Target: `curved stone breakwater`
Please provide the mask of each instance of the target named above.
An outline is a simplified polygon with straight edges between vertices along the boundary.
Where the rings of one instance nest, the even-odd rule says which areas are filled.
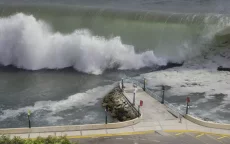
[[[116,88],[106,95],[103,100],[102,105],[104,107],[108,106],[108,110],[113,118],[114,118],[120,121],[125,121],[133,119],[137,117],[138,117],[138,113],[135,109],[128,101],[123,94],[121,89],[118,87],[116,87]]]

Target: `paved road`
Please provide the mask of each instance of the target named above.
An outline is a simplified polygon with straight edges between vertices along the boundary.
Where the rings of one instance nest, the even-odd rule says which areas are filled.
[[[154,133],[139,135],[117,136],[109,137],[90,138],[82,139],[72,139],[72,141],[77,142],[80,144],[230,144],[230,137],[225,136],[221,135],[211,135],[199,133],[166,133],[162,132],[158,133],[159,132],[152,132]]]

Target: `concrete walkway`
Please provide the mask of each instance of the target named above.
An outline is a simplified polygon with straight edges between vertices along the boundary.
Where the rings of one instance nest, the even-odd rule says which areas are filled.
[[[92,130],[78,131],[55,132],[45,133],[36,133],[16,134],[12,134],[8,135],[11,137],[18,136],[24,138],[35,138],[39,136],[44,137],[46,137],[50,135],[53,136],[62,136],[66,135],[69,138],[77,138],[92,137],[109,136],[118,135],[139,134],[143,134],[150,131],[152,132],[154,131],[163,132],[182,132],[180,133],[186,132],[197,131],[201,132],[210,133],[225,134],[230,135],[230,131],[228,130],[217,129],[200,126],[189,121],[185,119],[182,119],[182,123],[179,123],[179,119],[178,119],[169,113],[164,105],[163,105],[150,96],[139,87],[138,86],[138,90],[136,94],[136,102],[137,102],[136,106],[138,105],[140,100],[143,100],[143,107],[141,107],[142,118],[141,122],[135,125],[123,128],[113,129]],[[133,98],[133,85],[128,83],[125,83],[124,95],[132,102]]]
[[[178,131],[176,130],[185,131],[189,130],[192,131],[200,131],[209,133],[230,134],[230,130],[226,130],[210,128],[204,127],[193,123],[183,118],[182,119],[182,123],[179,122],[179,119],[170,114],[167,110],[166,106],[162,104],[143,91],[142,88],[138,87],[138,91],[137,91],[135,99],[136,101],[136,107],[139,103],[141,99],[143,101],[143,105],[141,108],[142,117],[142,121],[135,125],[131,127],[133,127],[135,131],[148,130],[152,130],[173,131]],[[124,83],[125,87],[124,92],[125,95],[132,103],[133,99],[133,93],[134,89],[132,84],[130,83]]]

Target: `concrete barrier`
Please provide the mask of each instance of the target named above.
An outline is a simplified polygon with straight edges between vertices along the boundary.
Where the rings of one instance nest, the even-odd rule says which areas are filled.
[[[103,124],[93,124],[79,125],[75,125],[57,126],[40,127],[24,128],[16,128],[0,129],[0,134],[16,134],[31,133],[35,133],[52,132],[56,132],[73,131],[91,130],[108,129],[112,129],[125,127],[133,125],[138,123],[141,121],[142,115],[141,116],[136,118],[132,120],[122,122]],[[110,92],[116,87],[120,85],[119,84],[118,82],[116,83],[114,83],[113,87],[110,89],[106,95]]]
[[[190,115],[185,115],[185,118],[190,121],[196,124],[207,127],[211,128],[222,129],[230,130],[230,124],[224,124],[211,122],[205,121],[194,117]]]
[[[27,128],[16,128],[4,129],[0,129],[0,134],[14,134],[31,133],[35,133],[52,132],[56,132],[73,131],[91,130],[106,129],[112,129],[125,127],[130,126],[136,124],[141,121],[141,117],[139,117],[132,120],[121,122],[114,123],[102,124],[93,124],[79,125],[75,125],[59,126],[41,127],[32,127],[31,129]]]

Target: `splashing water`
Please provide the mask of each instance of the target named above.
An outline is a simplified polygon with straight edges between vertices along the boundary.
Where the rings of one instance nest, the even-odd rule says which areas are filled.
[[[54,33],[46,23],[40,20],[36,20],[33,16],[30,16],[20,13],[9,17],[0,19],[0,64],[5,65],[13,65],[17,67],[30,70],[49,69],[58,69],[68,67],[73,67],[77,70],[83,72],[95,74],[101,74],[106,69],[112,68],[125,69],[138,69],[144,67],[150,67],[154,65],[166,65],[166,60],[156,57],[153,51],[149,51],[139,54],[136,53],[133,46],[122,44],[120,37],[116,37],[109,39],[105,39],[104,37],[94,36],[87,30],[76,30],[72,33],[64,35],[58,32]]]

